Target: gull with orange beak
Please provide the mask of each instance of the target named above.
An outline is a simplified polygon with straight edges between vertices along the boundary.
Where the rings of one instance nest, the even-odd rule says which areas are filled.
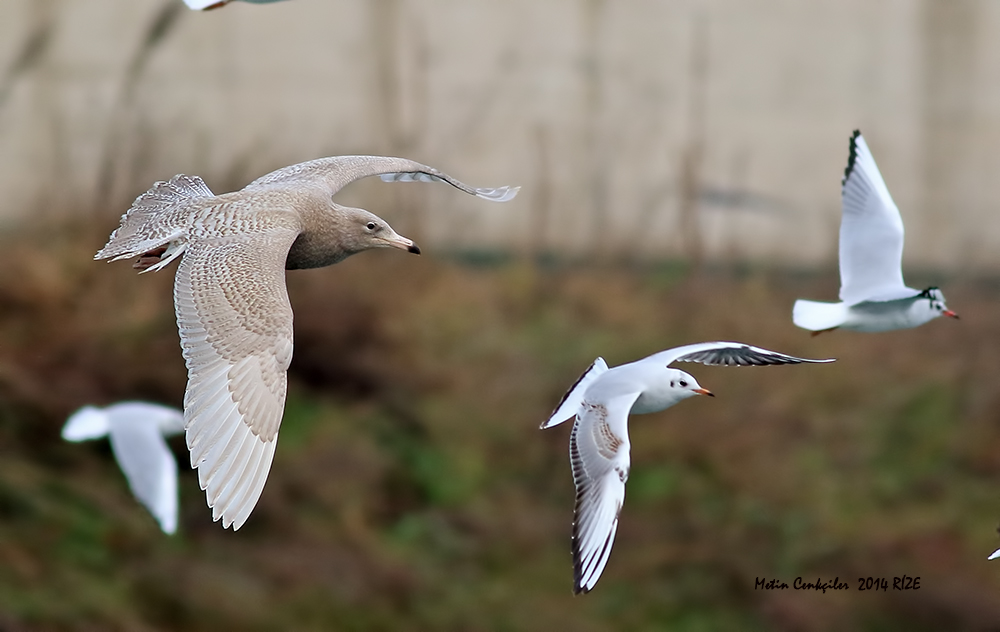
[[[628,415],[658,412],[694,395],[714,396],[686,372],[668,367],[675,362],[691,362],[709,365],[743,366],[833,362],[833,359],[817,360],[799,358],[735,342],[709,342],[689,345],[663,351],[634,362],[611,368],[599,357],[569,390],[541,429],[550,428],[575,416],[575,421],[570,437],[570,457],[576,492],[576,503],[572,539],[574,570],[574,593],[589,592],[597,582],[609,558],[625,493],[625,486],[630,467],[630,446],[627,429]]]
[[[793,321],[795,325],[813,332],[813,336],[838,328],[864,332],[877,332],[916,327],[942,315],[958,319],[958,315],[947,308],[941,290],[933,286],[920,291],[904,285],[901,267],[904,239],[904,228],[900,213],[891,196],[863,136],[856,129],[850,141],[849,158],[842,181],[842,215],[839,244],[840,298],[839,304],[797,299],[793,308]]]
[[[184,400],[184,426],[192,467],[196,468],[214,519],[235,530],[244,524],[262,492],[273,458],[286,395],[287,371],[292,355],[292,312],[285,284],[285,270],[325,267],[368,249],[390,247],[420,254],[414,242],[397,234],[384,220],[366,210],[338,205],[332,198],[341,188],[362,177],[378,175],[385,181],[442,182],[486,201],[505,202],[517,195],[518,187],[473,188],[429,166],[401,158],[370,156],[336,156],[288,166],[258,178],[241,190],[216,196],[198,176],[178,175],[138,196],[95,259],[139,258],[133,266],[145,272],[158,270],[180,257],[174,284],[174,306],[188,379]]]

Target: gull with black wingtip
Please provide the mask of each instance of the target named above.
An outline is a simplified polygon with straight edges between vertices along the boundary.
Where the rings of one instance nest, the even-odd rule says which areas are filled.
[[[842,182],[842,216],[839,247],[839,263],[841,283],[839,304],[797,299],[793,309],[793,321],[795,325],[812,331],[814,335],[839,328],[863,332],[877,332],[916,327],[942,315],[957,319],[958,315],[946,307],[942,291],[935,287],[919,290],[907,287],[902,280],[901,264],[904,241],[904,229],[902,219],[862,135],[856,129],[850,141],[849,159]]]
[[[599,357],[569,390],[541,429],[549,428],[576,417],[570,437],[570,456],[576,492],[575,518],[573,523],[572,550],[574,566],[574,593],[589,592],[599,579],[609,558],[625,494],[625,486],[630,467],[630,445],[627,429],[628,415],[661,411],[695,395],[715,396],[700,386],[692,375],[669,366],[675,362],[691,362],[709,365],[748,366],[832,362],[832,359],[816,360],[799,358],[735,342],[709,342],[689,345],[663,351],[634,362],[611,368]]]

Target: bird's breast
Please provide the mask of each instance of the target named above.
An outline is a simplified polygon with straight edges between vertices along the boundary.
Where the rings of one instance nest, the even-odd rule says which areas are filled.
[[[654,388],[643,391],[632,406],[631,413],[636,414],[643,414],[657,412],[661,411],[675,404],[678,400],[675,394],[669,389],[661,389]]]
[[[307,233],[301,233],[293,243],[289,251],[286,261],[286,269],[304,269],[324,267],[338,263],[353,254],[335,240],[324,239],[322,235],[318,235]]]

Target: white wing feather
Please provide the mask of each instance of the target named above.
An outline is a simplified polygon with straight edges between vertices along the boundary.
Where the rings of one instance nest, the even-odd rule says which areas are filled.
[[[904,240],[904,227],[899,211],[892,198],[863,137],[856,131],[851,140],[849,161],[842,184],[842,216],[839,247],[839,261],[841,281],[840,299],[849,306],[864,301],[885,301],[913,296],[919,292],[905,286],[901,269]]]
[[[155,419],[111,414],[110,441],[116,458],[128,481],[133,494],[156,518],[164,532],[171,534],[176,531],[178,507],[177,480],[177,464]]]
[[[574,564],[574,592],[589,592],[598,581],[608,561],[618,525],[618,520],[625,496],[625,486],[630,466],[630,447],[627,430],[628,413],[640,393],[634,393],[602,401],[585,400],[572,432],[570,444],[570,456],[576,492],[575,516],[573,526],[572,549]]]
[[[598,357],[567,391],[551,415],[539,428],[544,429],[553,427],[575,416],[578,412],[583,401],[587,388],[602,374],[608,371],[608,366],[602,357]]]

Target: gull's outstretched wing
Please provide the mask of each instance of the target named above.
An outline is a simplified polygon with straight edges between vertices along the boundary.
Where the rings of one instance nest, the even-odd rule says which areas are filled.
[[[682,346],[657,353],[637,362],[657,362],[668,365],[674,362],[691,362],[709,365],[742,366],[761,366],[766,365],[833,362],[835,359],[806,359],[788,355],[736,342],[708,342]]]
[[[574,593],[589,592],[598,581],[608,560],[618,525],[618,520],[625,496],[625,486],[630,466],[627,420],[629,411],[640,394],[636,392],[600,401],[585,400],[572,430],[570,442],[570,456],[576,492],[576,498],[572,540],[572,550],[574,565]]]
[[[856,130],[851,138],[849,160],[842,183],[842,217],[839,246],[839,262],[841,282],[840,299],[849,306],[864,301],[884,301],[914,296],[919,292],[905,286],[901,270],[901,262],[904,243],[904,227],[899,211],[892,199],[868,147],[860,132]]]
[[[284,184],[302,184],[312,181],[321,181],[335,193],[352,182],[365,177],[379,175],[386,182],[403,181],[443,182],[471,195],[495,202],[505,202],[514,198],[521,187],[474,188],[434,168],[403,158],[375,156],[338,156],[319,159],[282,168],[256,179],[246,188]]]
[[[299,232],[290,215],[274,215],[270,220],[257,213],[252,220],[233,230],[233,235],[191,242],[177,270],[174,289],[175,311],[189,378],[184,401],[187,446],[215,520],[222,518],[224,527],[239,528],[246,520],[261,494],[273,457],[286,394],[287,371],[292,355],[292,312],[285,286],[285,262],[288,251]]]
[[[539,428],[544,429],[553,427],[575,416],[579,410],[584,398],[585,391],[599,376],[609,370],[607,365],[602,357],[598,357],[567,391],[551,415]]]
[[[133,404],[114,407],[108,409],[110,428],[109,436],[113,451],[134,495],[156,518],[164,532],[170,534],[175,532],[177,524],[178,502],[176,461],[165,441],[158,417],[163,414],[159,409],[151,416],[145,414],[147,406]],[[169,410],[171,415],[180,416],[180,411]]]

